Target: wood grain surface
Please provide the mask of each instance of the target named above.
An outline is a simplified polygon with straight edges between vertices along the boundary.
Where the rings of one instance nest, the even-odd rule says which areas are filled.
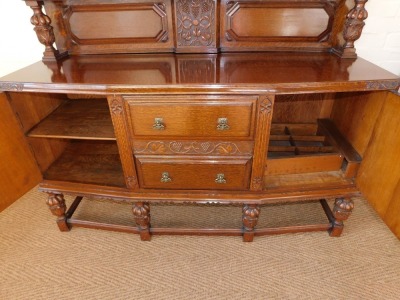
[[[0,93],[0,105],[2,109],[0,111],[0,155],[1,159],[0,170],[0,212],[7,207],[41,181],[41,174],[29,146],[24,138],[22,129],[8,101],[6,93]]]

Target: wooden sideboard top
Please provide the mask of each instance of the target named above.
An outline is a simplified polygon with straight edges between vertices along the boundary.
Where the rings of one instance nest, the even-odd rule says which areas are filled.
[[[225,53],[223,54],[125,54],[72,56],[59,62],[47,63],[41,61],[6,76],[0,79],[0,90],[9,91],[66,92],[100,94],[121,93],[130,93],[139,91],[160,92],[173,89],[178,92],[202,93],[212,88],[214,92],[234,92],[238,91],[283,93],[300,92],[358,91],[369,90],[393,90],[399,87],[400,83],[399,77],[361,58],[353,59],[341,59],[330,53]]]

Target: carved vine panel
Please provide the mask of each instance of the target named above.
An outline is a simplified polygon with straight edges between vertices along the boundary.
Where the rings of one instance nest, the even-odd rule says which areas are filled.
[[[177,42],[178,47],[214,47],[216,43],[215,35],[216,37],[216,26],[215,22],[216,4],[214,0],[176,0]]]

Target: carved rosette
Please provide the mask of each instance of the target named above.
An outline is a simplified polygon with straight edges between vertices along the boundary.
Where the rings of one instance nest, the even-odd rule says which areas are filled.
[[[343,221],[348,219],[348,218],[351,214],[354,207],[354,202],[349,198],[336,198],[333,210],[333,214],[336,220],[339,221]]]
[[[56,60],[57,55],[60,53],[55,49],[53,45],[55,41],[55,37],[54,35],[53,28],[51,25],[51,20],[48,16],[43,13],[42,8],[42,2],[35,2],[37,5],[30,6],[34,13],[30,20],[32,25],[34,25],[34,31],[36,32],[39,42],[45,46],[45,48],[43,60]]]
[[[254,177],[252,181],[252,189],[255,190],[262,190],[263,186],[263,181],[262,177]]]
[[[122,100],[123,99],[114,97],[110,105],[111,112],[116,115],[120,115],[122,112],[123,108],[122,104]]]
[[[265,97],[261,100],[260,107],[260,111],[265,113],[270,114],[272,110],[272,102],[270,98],[269,97]]]
[[[246,231],[253,231],[255,226],[257,225],[258,219],[260,212],[260,207],[257,205],[244,205],[243,209],[242,210],[243,215],[242,216],[243,226]]]
[[[138,187],[138,182],[136,176],[130,176],[126,177],[126,183],[128,188],[134,189]]]
[[[215,2],[212,0],[177,0],[176,5],[177,31],[177,38],[178,46],[210,46],[214,44],[215,40]]]
[[[53,215],[57,216],[57,217],[61,218],[65,217],[66,207],[65,200],[62,194],[49,194],[48,199],[47,197],[46,203],[48,206]]]
[[[134,216],[135,222],[139,228],[141,230],[145,230],[149,229],[150,225],[150,207],[148,203],[140,202],[133,204],[133,206],[132,211]]]
[[[344,29],[343,36],[346,42],[343,47],[345,49],[354,48],[354,42],[360,38],[363,28],[365,24],[364,20],[368,17],[368,13],[365,8],[365,3],[369,0],[357,0],[354,8],[350,10],[351,11],[347,14],[347,18],[346,20]]]

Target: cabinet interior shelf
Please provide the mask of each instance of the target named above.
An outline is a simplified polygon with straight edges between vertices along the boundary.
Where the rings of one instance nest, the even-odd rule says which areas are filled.
[[[65,181],[78,183],[93,184],[101,186],[106,186],[125,187],[123,172],[116,142],[112,141],[88,141],[72,140],[61,155],[44,173],[43,179],[53,181]]]
[[[81,99],[77,100],[67,100],[57,108],[57,109],[38,124],[27,134],[30,137],[41,137],[50,138],[73,139],[96,140],[116,140],[108,106],[106,99]]]

